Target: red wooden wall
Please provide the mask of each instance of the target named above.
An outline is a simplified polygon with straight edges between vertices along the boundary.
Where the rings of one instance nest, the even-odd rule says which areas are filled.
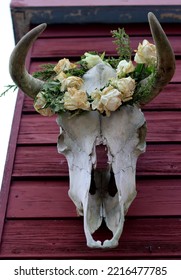
[[[2,189],[0,200],[0,231],[1,235],[0,258],[57,258],[61,259],[92,258],[138,259],[157,258],[181,258],[181,123],[181,49],[180,45],[181,39],[181,30],[179,24],[171,25],[163,25],[175,52],[176,56],[176,72],[174,78],[158,97],[144,108],[148,126],[147,141],[147,152],[140,156],[137,167],[137,186],[138,194],[127,215],[123,233],[118,247],[110,250],[90,249],[86,246],[86,241],[84,235],[82,218],[77,216],[75,208],[67,194],[69,182],[67,164],[65,158],[57,153],[56,143],[59,131],[54,118],[43,117],[34,111],[31,100],[20,92],[18,97]],[[29,70],[32,72],[36,70],[39,64],[50,62],[56,63],[59,58],[67,57],[76,61],[86,50],[106,51],[107,55],[115,55],[115,49],[109,31],[118,27],[110,25],[73,25],[49,27],[34,44],[29,57]],[[135,25],[124,25],[126,32],[130,35],[133,49],[137,47],[138,43],[144,38],[151,39],[148,25],[133,24]],[[104,238],[108,234],[103,227],[95,236]]]

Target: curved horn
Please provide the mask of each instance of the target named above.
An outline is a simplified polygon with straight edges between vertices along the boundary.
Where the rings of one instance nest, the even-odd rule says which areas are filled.
[[[46,23],[43,23],[30,31],[24,36],[22,38],[15,47],[11,55],[9,64],[9,68],[10,74],[12,79],[19,88],[26,94],[32,98],[34,98],[41,89],[43,86],[43,81],[38,80],[28,73],[25,67],[25,62],[27,54],[31,46],[36,39],[39,35],[46,27]]]
[[[148,19],[153,39],[156,47],[157,55],[157,62],[156,73],[153,74],[148,77],[142,81],[141,82],[141,86],[138,93],[139,95],[138,103],[141,107],[142,106],[148,103],[157,96],[164,87],[165,86],[169,83],[173,76],[175,71],[175,57],[171,46],[166,35],[163,30],[160,24],[154,14],[150,12],[149,14],[148,12]],[[145,85],[147,89],[145,93],[145,90]],[[150,83],[150,89],[148,86]]]

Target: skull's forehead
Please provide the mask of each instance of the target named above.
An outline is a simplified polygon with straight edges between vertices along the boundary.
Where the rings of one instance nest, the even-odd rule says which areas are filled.
[[[69,150],[73,145],[76,149],[80,148],[80,151],[85,151],[89,156],[92,152],[93,146],[99,143],[107,144],[107,142],[110,147],[112,152],[115,153],[120,149],[124,147],[126,143],[132,142],[132,146],[136,145],[136,141],[138,140],[138,129],[145,123],[145,119],[143,114],[139,108],[135,106],[126,105],[121,107],[118,111],[112,112],[110,117],[105,117],[100,114],[96,111],[86,112],[83,114],[75,117],[69,118],[69,114],[65,114],[58,117],[57,122],[59,126],[63,129],[64,140]]]
[[[82,88],[84,90],[90,95],[94,90],[98,89],[98,90],[106,86],[111,78],[115,78],[116,76],[116,71],[109,65],[104,63],[100,63],[96,65],[84,74],[83,77],[84,84]]]

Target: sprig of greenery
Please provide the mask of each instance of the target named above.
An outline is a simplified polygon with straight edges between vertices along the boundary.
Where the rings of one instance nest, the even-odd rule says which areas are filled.
[[[65,108],[64,110],[63,100],[64,94],[60,89],[60,82],[56,81],[52,81],[45,83],[42,90],[44,98],[46,99],[46,105],[42,109],[50,107],[55,113],[64,112],[66,112]],[[36,99],[35,100],[36,102]]]
[[[55,66],[54,64],[43,64],[40,66],[40,70],[35,72],[32,74],[34,78],[37,78],[44,81],[48,81],[54,78],[56,74],[57,73],[53,70]]]
[[[68,76],[76,76],[81,77],[87,72],[87,68],[83,67],[79,67],[81,68],[76,68],[70,69],[66,71],[64,71],[65,75],[66,73],[68,78]]]
[[[4,92],[0,94],[0,97],[4,96],[9,90],[13,90],[13,93],[18,87],[19,86],[12,84],[14,85],[10,85],[4,86],[7,88]]]
[[[156,78],[156,70],[155,68],[150,76],[149,74],[148,80],[147,78],[146,83],[144,79],[143,79],[138,83],[134,93],[133,98],[131,103],[136,103],[143,104],[147,103],[147,99],[150,100],[150,95],[152,91],[153,85],[155,84]]]
[[[115,30],[111,31],[112,35],[112,37],[116,39],[117,40],[113,41],[117,46],[117,48],[116,49],[119,56],[119,60],[123,60],[124,59],[128,61],[131,59],[131,53],[130,40],[129,36],[128,36],[123,27],[122,29],[118,28],[118,30]]]

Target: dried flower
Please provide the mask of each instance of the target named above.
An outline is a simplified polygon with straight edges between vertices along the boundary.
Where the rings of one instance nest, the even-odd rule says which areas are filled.
[[[132,72],[136,69],[135,68],[133,64],[132,61],[121,60],[118,65],[116,70],[117,74],[117,75],[119,78],[123,77],[127,74]]]
[[[68,87],[73,87],[77,89],[80,89],[83,84],[83,80],[79,77],[73,76],[69,76],[71,77],[66,78],[61,81],[61,91],[63,91],[67,90]]]
[[[86,110],[90,110],[90,103],[88,101],[86,92],[81,90],[78,90],[74,87],[70,88],[68,88],[64,95],[64,108],[71,111],[79,109]]]
[[[59,61],[56,66],[55,66],[53,70],[58,74],[63,71],[69,71],[67,70],[75,68],[77,67],[76,64],[70,62],[69,59],[64,58],[64,59],[59,60]]]
[[[136,53],[134,60],[135,62],[143,64],[151,65],[155,65],[157,60],[156,51],[156,47],[155,45],[150,43],[145,38],[142,43],[143,44],[139,43],[138,48],[139,49],[135,51]]]
[[[135,89],[136,83],[135,85],[135,80],[133,79],[129,76],[130,77],[120,79],[116,78],[111,79],[110,84],[118,89],[118,91],[120,91],[122,95],[122,101],[125,102],[131,100]]]
[[[35,110],[39,113],[44,116],[51,116],[55,113],[50,109],[52,108],[46,107],[46,100],[44,96],[44,92],[39,92],[36,97],[35,99],[34,106]]]
[[[111,86],[105,87],[103,91],[97,91],[93,92],[91,96],[94,100],[92,104],[92,108],[93,110],[97,109],[98,110],[102,113],[105,111],[107,116],[110,116],[110,112],[112,111],[116,111],[122,103],[121,98],[121,94],[118,90]]]

